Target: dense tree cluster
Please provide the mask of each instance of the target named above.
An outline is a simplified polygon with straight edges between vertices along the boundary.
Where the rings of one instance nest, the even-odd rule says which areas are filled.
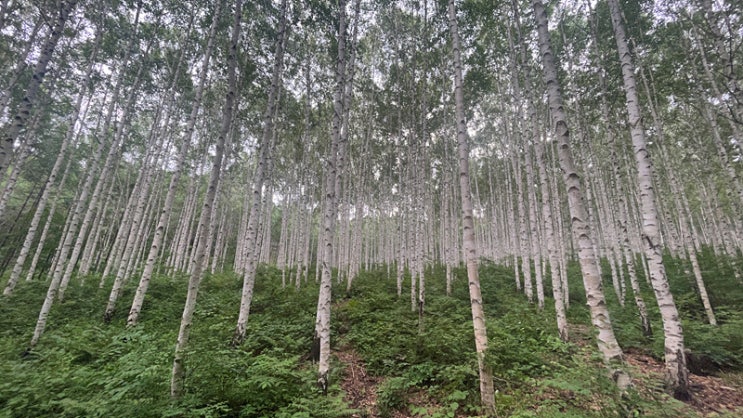
[[[102,319],[110,322],[117,310],[128,309],[127,326],[136,326],[147,310],[146,290],[155,271],[190,277],[173,366],[171,395],[181,395],[188,338],[200,283],[207,272],[234,270],[244,278],[233,346],[244,342],[258,264],[273,263],[282,271],[282,285],[300,287],[308,280],[320,280],[315,336],[321,387],[327,388],[330,350],[331,286],[343,283],[350,290],[357,272],[384,265],[400,296],[407,288],[422,331],[426,309],[425,268],[444,264],[450,292],[453,267],[466,263],[484,408],[493,409],[493,381],[483,360],[487,342],[477,263],[484,258],[513,268],[513,285],[541,310],[551,293],[560,337],[567,341],[567,261],[578,259],[599,349],[622,386],[627,381],[602,286],[602,264],[614,298],[635,304],[644,332],[664,335],[668,385],[678,398],[688,397],[683,331],[663,263],[664,254],[684,262],[710,325],[717,322],[707,291],[697,255],[708,248],[742,281],[743,223],[743,152],[743,15],[734,0],[518,2],[479,0],[351,0],[173,1],[1,0],[0,9],[0,265],[5,303],[25,280],[49,282],[30,347],[40,340],[52,307],[76,281],[97,280],[110,295]],[[651,330],[648,305],[658,303],[664,329]],[[657,300],[644,300],[639,286],[647,278]],[[119,299],[127,283],[137,283],[134,300]]]

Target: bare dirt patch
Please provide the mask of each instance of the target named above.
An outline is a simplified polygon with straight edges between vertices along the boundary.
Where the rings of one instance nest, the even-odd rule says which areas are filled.
[[[353,348],[346,346],[333,353],[344,366],[343,379],[339,384],[346,394],[344,398],[352,408],[358,410],[352,417],[364,418],[369,417],[379,417],[380,413],[377,401],[377,389],[384,379],[380,377],[369,375],[366,370],[365,364],[361,357]],[[407,400],[410,407],[416,407],[433,412],[442,407],[426,391],[420,390],[414,390],[409,395]],[[390,418],[412,418],[420,415],[412,415],[406,410],[396,410],[387,412]]]
[[[351,348],[346,347],[334,353],[338,360],[345,365],[343,379],[340,384],[346,394],[345,399],[353,409],[357,409],[359,412],[352,415],[354,417],[375,417],[379,415],[377,404],[377,387],[381,381],[381,377],[371,376],[367,373],[365,365],[363,361],[356,351]]]
[[[737,375],[707,376],[701,376],[690,373],[689,377],[692,400],[686,404],[703,417],[712,417],[721,414],[727,414],[743,416],[743,387],[741,379],[733,379]],[[645,375],[646,381],[655,383],[648,389],[662,390],[663,384],[664,365],[662,361],[638,350],[629,349],[625,351],[625,358],[628,364],[632,365],[636,371]]]

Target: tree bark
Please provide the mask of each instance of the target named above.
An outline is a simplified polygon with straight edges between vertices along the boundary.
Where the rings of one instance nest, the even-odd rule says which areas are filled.
[[[20,136],[30,117],[41,85],[59,40],[63,34],[64,28],[77,2],[76,0],[61,0],[58,4],[59,8],[56,20],[49,36],[42,47],[39,57],[19,108],[15,114],[12,122],[3,134],[0,140],[0,181],[3,179],[13,152],[13,144]]]
[[[667,385],[677,399],[689,400],[691,396],[689,389],[688,374],[684,349],[683,333],[678,313],[665,272],[660,241],[660,230],[653,186],[653,177],[651,160],[647,147],[634,74],[634,66],[627,43],[618,0],[608,0],[622,72],[630,130],[638,172],[638,180],[640,191],[640,202],[642,214],[642,228],[643,248],[649,264],[651,282],[663,321],[666,374]]]
[[[171,377],[170,394],[172,398],[179,398],[183,392],[185,376],[185,351],[187,347],[199,289],[203,276],[208,234],[208,225],[214,205],[221,169],[226,139],[229,134],[234,112],[234,103],[236,99],[237,83],[237,58],[242,12],[242,0],[236,0],[227,59],[227,89],[222,116],[221,124],[206,195],[204,199],[199,222],[201,226],[200,235],[194,256],[191,262],[192,266],[190,274],[188,290],[180,325],[175,351]]]
[[[93,182],[96,176],[102,155],[106,144],[102,142],[98,147],[94,156],[89,160],[90,168],[77,200],[74,211],[68,217],[68,223],[60,241],[55,257],[56,261],[46,295],[39,314],[34,332],[29,345],[32,349],[38,342],[44,331],[50,310],[61,281],[64,267],[80,218]],[[127,47],[125,56],[120,68],[120,72],[108,107],[104,119],[103,126],[99,131],[103,135],[108,133],[116,104],[118,100],[122,84],[124,80],[123,71],[128,62],[136,35],[132,34]],[[138,8],[134,18],[134,26],[138,26],[140,9]]]
[[[318,383],[323,392],[327,392],[329,385],[328,374],[330,366],[330,328],[332,273],[333,249],[335,237],[335,227],[338,208],[338,196],[340,180],[340,167],[342,163],[342,153],[345,149],[342,145],[345,114],[344,108],[347,77],[346,43],[346,0],[338,0],[338,54],[336,63],[335,80],[336,84],[333,98],[332,139],[329,154],[326,158],[325,171],[324,199],[325,203],[322,226],[323,232],[322,236],[323,240],[321,259],[321,268],[320,289],[318,297],[315,337],[316,344],[319,344]]]
[[[232,340],[233,347],[241,344],[246,336],[246,329],[254,288],[257,263],[257,246],[258,219],[261,215],[260,208],[263,196],[262,191],[267,167],[270,163],[271,147],[271,138],[274,132],[274,120],[277,110],[277,97],[279,92],[284,56],[284,46],[286,34],[286,26],[287,0],[282,0],[281,15],[279,21],[278,35],[275,47],[275,57],[272,75],[271,88],[269,92],[267,107],[263,119],[263,130],[260,145],[259,159],[254,175],[252,191],[252,199],[249,211],[245,245],[243,251],[248,253],[245,257],[247,264],[243,278],[243,285],[241,295],[241,300],[236,328]]]
[[[495,411],[495,399],[492,372],[485,361],[485,354],[487,350],[488,343],[484,312],[478,272],[478,258],[474,231],[473,212],[469,179],[469,143],[464,110],[463,80],[462,71],[461,49],[459,37],[456,12],[454,0],[448,0],[448,12],[449,28],[452,41],[452,46],[454,70],[454,97],[455,101],[459,168],[460,190],[462,206],[463,234],[463,241],[465,249],[470,299],[472,315],[480,381],[480,393],[482,406],[486,415],[493,415]]]
[[[217,26],[221,12],[223,1],[219,0],[215,7],[214,18],[210,27],[197,86],[194,97],[193,105],[181,143],[163,206],[160,212],[152,243],[146,259],[145,265],[127,318],[127,326],[131,327],[137,325],[146,293],[148,289],[165,235],[165,229],[170,219],[179,181],[184,167],[186,158],[192,141],[199,110],[201,106],[203,93],[207,78],[209,65],[213,49]]]
[[[597,331],[597,343],[605,362],[622,361],[622,351],[614,334],[601,283],[596,255],[593,249],[590,226],[587,222],[587,214],[582,192],[583,186],[580,177],[576,171],[570,146],[570,135],[565,112],[550,40],[546,12],[541,0],[533,0],[532,4],[536,22],[543,68],[544,81],[547,87],[549,106],[558,146],[559,160],[567,190],[573,240],[577,246],[585,290],[593,324]]]

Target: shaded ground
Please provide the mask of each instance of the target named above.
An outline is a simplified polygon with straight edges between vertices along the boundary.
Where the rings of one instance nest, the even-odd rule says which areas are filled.
[[[349,347],[343,347],[341,350],[334,353],[338,360],[345,365],[341,387],[346,394],[345,399],[353,409],[360,411],[352,417],[365,417],[378,416],[377,397],[377,387],[381,380],[381,378],[368,375],[363,361],[356,351]]]
[[[707,376],[690,374],[690,385],[692,400],[683,404],[675,402],[666,394],[663,384],[664,366],[663,360],[653,357],[646,351],[630,348],[625,351],[625,356],[636,392],[646,402],[655,405],[654,409],[646,410],[641,402],[638,409],[624,411],[632,416],[653,416],[656,412],[665,411],[664,416],[694,416],[707,418],[718,417],[722,418],[743,417],[743,373],[719,373]],[[341,384],[347,402],[356,412],[353,417],[377,417],[381,415],[378,400],[378,388],[384,386],[385,378],[368,374],[364,361],[352,345],[342,343],[334,353],[344,371]],[[543,405],[562,403],[599,414],[608,406],[600,393],[575,395],[570,389],[551,386],[540,386],[520,408],[527,411],[540,411]],[[412,389],[406,395],[407,408],[388,412],[388,417],[397,418],[418,417],[441,413],[443,406],[439,400],[435,399],[425,390]],[[586,363],[592,362],[589,358],[596,354],[590,327],[573,323],[570,328],[571,341],[581,347],[577,356],[586,356]]]
[[[368,417],[379,417],[380,413],[377,403],[377,388],[383,382],[383,378],[369,375],[362,359],[354,349],[346,345],[333,353],[344,366],[343,379],[339,384],[346,394],[344,398],[352,408],[359,411],[351,416],[361,418]],[[410,394],[407,400],[410,406],[417,407],[433,412],[441,406],[425,391],[421,390]],[[409,418],[421,416],[408,414],[404,411],[394,410],[388,415],[392,418]]]
[[[690,387],[692,394],[692,400],[687,404],[699,414],[706,417],[724,413],[738,413],[743,417],[743,388],[740,376],[721,374],[721,376],[702,376],[690,374]],[[662,390],[664,367],[663,362],[637,350],[629,349],[626,353],[626,361],[635,368],[635,380],[644,379],[649,385],[642,386],[638,385],[638,390],[651,391],[658,391]],[[645,375],[638,377],[637,372]]]
[[[701,376],[690,373],[690,387],[693,399],[685,404],[703,417],[711,417],[726,413],[733,415],[743,416],[743,375],[738,373],[732,374],[721,373],[720,376]],[[655,398],[657,394],[663,393],[663,379],[665,367],[663,361],[655,358],[640,350],[632,348],[625,350],[625,359],[628,364],[633,367],[632,374],[633,382],[637,391],[649,398]],[[570,329],[572,341],[582,346],[592,344],[589,327],[583,325],[571,324]]]

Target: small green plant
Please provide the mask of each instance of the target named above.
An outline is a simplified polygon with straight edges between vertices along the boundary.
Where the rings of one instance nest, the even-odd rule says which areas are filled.
[[[407,394],[411,385],[406,378],[400,377],[395,377],[387,380],[377,389],[378,399],[378,405],[381,415],[384,417],[390,416],[392,411],[400,409],[407,405]]]

